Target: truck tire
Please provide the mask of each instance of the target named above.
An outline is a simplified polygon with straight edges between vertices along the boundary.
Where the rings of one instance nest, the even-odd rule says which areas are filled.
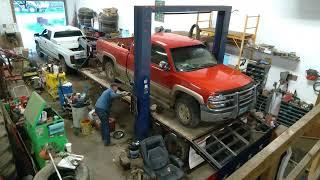
[[[86,24],[91,24],[91,19],[89,18],[84,18],[83,21],[84,24],[88,23]]]
[[[119,19],[118,16],[119,15],[110,16],[103,13],[100,13],[98,17],[99,17],[99,19],[107,21],[117,21]]]
[[[117,32],[117,30],[118,29],[109,27],[103,26],[101,28],[100,26],[100,31],[106,33],[110,33]]]
[[[67,65],[65,61],[64,57],[61,56],[59,59],[60,63],[61,68],[62,66],[62,71],[66,73],[66,74],[70,74],[72,71],[73,70],[69,67]]]
[[[10,144],[6,130],[5,125],[3,120],[0,120],[0,178],[1,176],[5,179],[3,180],[10,179],[15,179],[16,175],[16,169]]]
[[[114,82],[115,80],[115,69],[114,65],[111,61],[107,61],[105,64],[105,73],[106,77],[109,82]]]
[[[178,97],[175,104],[175,111],[176,115],[180,122],[182,124],[185,126],[192,127],[196,127],[200,122],[200,110],[198,102],[193,98],[191,96],[185,95],[181,95],[183,96]]]
[[[43,57],[45,55],[40,51],[42,51],[40,47],[38,42],[36,42],[36,51],[39,57]]]
[[[106,19],[98,18],[98,21],[102,24],[107,25],[111,25],[119,23],[118,22],[118,20],[117,19],[113,20]]]
[[[58,171],[60,172],[63,180],[90,180],[89,172],[88,168],[84,163],[80,163],[80,165],[79,165],[74,173],[71,173],[74,175],[70,175],[72,174],[67,172],[65,174],[62,170]],[[55,173],[56,173],[54,167],[50,161],[50,164],[48,164],[39,171],[35,176],[33,180],[47,180],[50,178],[51,180]]]

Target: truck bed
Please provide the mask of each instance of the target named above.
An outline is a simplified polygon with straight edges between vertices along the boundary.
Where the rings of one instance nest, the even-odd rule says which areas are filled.
[[[103,39],[104,41],[109,42],[115,44],[120,47],[124,48],[128,50],[130,50],[130,48],[134,40],[134,37],[130,37],[126,38],[117,38],[107,39]]]

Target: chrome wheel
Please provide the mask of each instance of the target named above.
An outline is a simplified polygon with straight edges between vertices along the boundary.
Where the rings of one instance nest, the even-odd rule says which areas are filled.
[[[191,115],[190,111],[186,104],[182,104],[180,102],[177,106],[178,114],[179,118],[183,124],[188,124],[190,123]]]

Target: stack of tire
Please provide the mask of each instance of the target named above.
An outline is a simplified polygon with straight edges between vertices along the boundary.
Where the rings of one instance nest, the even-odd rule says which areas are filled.
[[[105,8],[104,7],[103,12],[100,13],[98,17],[99,25],[99,31],[106,33],[110,33],[117,32],[118,28],[118,12],[117,8]]]
[[[91,9],[89,8],[83,7],[78,10],[78,15],[79,25],[86,26],[84,27],[89,27],[93,26],[91,24],[91,20],[94,16],[95,18],[96,13]]]
[[[8,180],[15,179],[17,176],[16,172],[16,168],[12,151],[8,136],[3,119],[0,119],[0,179]]]

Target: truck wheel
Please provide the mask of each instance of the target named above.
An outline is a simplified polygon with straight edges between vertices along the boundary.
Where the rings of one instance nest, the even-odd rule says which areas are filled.
[[[114,82],[115,80],[115,70],[114,66],[112,62],[109,61],[105,63],[105,71],[106,77],[109,82]]]
[[[176,100],[175,107],[175,111],[176,115],[179,120],[184,126],[195,127],[199,124],[200,120],[200,110],[198,102],[196,100],[189,96],[181,96]]]
[[[59,60],[60,62],[60,66],[62,67],[62,71],[66,73],[66,74],[70,74],[72,70],[72,69],[68,67],[66,63],[64,58],[62,57],[61,56]]]
[[[41,49],[38,42],[36,44],[36,51],[39,57],[43,57],[44,55],[41,51]]]

